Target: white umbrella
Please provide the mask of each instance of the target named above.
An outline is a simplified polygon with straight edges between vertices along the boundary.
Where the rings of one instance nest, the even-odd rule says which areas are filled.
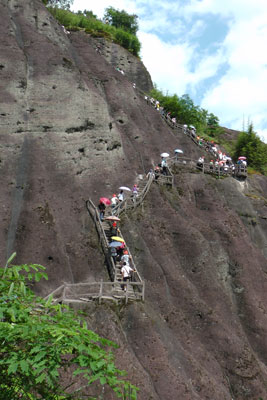
[[[118,188],[121,190],[130,191],[132,190],[130,188],[125,186],[122,186]]]
[[[169,157],[169,153],[161,153],[161,157]]]
[[[183,154],[183,151],[180,149],[175,149],[174,151],[175,153],[179,153]]]

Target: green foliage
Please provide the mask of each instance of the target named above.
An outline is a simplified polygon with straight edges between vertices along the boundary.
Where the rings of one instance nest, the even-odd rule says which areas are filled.
[[[105,9],[104,19],[111,25],[117,28],[120,28],[127,32],[128,32],[133,35],[136,35],[138,29],[138,25],[137,20],[138,16],[133,14],[131,15],[126,12],[127,11],[121,10],[117,10],[112,7],[109,7]]]
[[[63,9],[69,9],[73,2],[73,0],[42,0],[42,1],[46,6],[62,8]]]
[[[103,386],[109,386],[119,398],[123,398],[125,391],[131,390],[131,398],[136,399],[136,388],[128,382],[120,378],[126,373],[116,368],[113,353],[108,349],[117,347],[114,343],[99,336],[95,333],[87,329],[86,322],[79,317],[69,307],[58,305],[52,305],[52,297],[45,302],[42,298],[36,296],[29,288],[27,282],[32,282],[47,278],[44,267],[36,264],[13,266],[7,264],[5,269],[0,269],[0,389],[1,399],[10,400],[20,399],[25,400],[35,400],[39,399],[52,400],[68,400],[85,398],[84,393],[87,387],[93,388],[97,395]],[[82,377],[83,382],[80,388],[74,385],[75,379],[78,375]],[[62,374],[67,374],[68,382],[64,387],[62,383]]]
[[[249,124],[248,130],[240,133],[237,140],[234,151],[234,158],[236,159],[240,156],[246,156],[247,160],[249,166],[259,172],[266,175],[267,173],[267,144],[264,143],[253,130],[253,125]]]
[[[207,115],[207,124],[208,126],[212,126],[214,127],[219,125],[219,118],[212,113],[211,113]]]
[[[219,119],[213,113],[209,114],[207,110],[201,108],[193,103],[193,101],[187,93],[180,97],[179,98],[176,94],[172,95],[164,94],[159,90],[155,87],[150,93],[153,98],[157,99],[167,112],[171,112],[171,116],[176,118],[177,122],[182,124],[193,125],[196,127],[198,134],[204,134],[215,137],[220,135],[222,131],[219,127]]]
[[[50,12],[59,22],[62,25],[68,30],[77,30],[81,29],[95,37],[104,37],[109,40],[111,40],[125,48],[134,55],[138,56],[140,52],[141,46],[140,42],[137,37],[133,34],[126,30],[121,28],[117,28],[109,24],[106,24],[96,18],[96,16],[90,11],[85,10],[75,13],[65,9],[54,7],[48,7]]]

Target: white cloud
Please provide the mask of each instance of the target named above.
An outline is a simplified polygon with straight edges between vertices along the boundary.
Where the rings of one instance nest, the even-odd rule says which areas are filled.
[[[257,132],[267,140],[267,126],[266,122],[267,110],[267,55],[264,50],[267,40],[267,27],[265,23],[267,19],[267,3],[258,15],[255,15],[249,19],[243,19],[238,13],[236,16],[236,23],[233,24],[222,46],[223,46],[229,66],[228,70],[224,77],[217,84],[217,86],[210,90],[205,96],[202,102],[202,106],[210,110],[219,116],[222,122],[232,128],[241,129],[243,117],[248,118],[254,123],[254,127]]]
[[[142,59],[145,65],[151,74],[153,82],[157,83],[158,87],[163,90],[169,90],[170,94],[177,93],[184,93],[190,74],[188,70],[188,63],[192,55],[193,49],[186,46],[188,45],[178,45],[180,44],[173,45],[167,44],[160,40],[156,35],[142,32],[140,32],[138,36],[142,44]]]
[[[215,14],[219,14],[225,17],[231,16],[239,19],[250,20],[253,16],[258,15],[266,8],[266,0],[258,0],[254,1],[250,0],[223,0],[225,1],[217,0],[191,0],[191,2],[187,4],[183,7],[183,12],[188,15],[195,14],[205,14],[210,13]]]

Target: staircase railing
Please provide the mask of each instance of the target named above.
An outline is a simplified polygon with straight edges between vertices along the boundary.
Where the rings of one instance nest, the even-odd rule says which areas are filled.
[[[96,229],[98,234],[102,249],[105,256],[106,261],[108,268],[109,275],[111,280],[114,281],[115,277],[115,264],[112,257],[110,257],[109,250],[109,243],[104,230],[102,226],[98,211],[93,202],[90,199],[86,201],[86,205],[87,209],[91,216],[95,224]]]
[[[145,197],[149,190],[154,178],[153,174],[150,174],[148,178],[147,182],[144,188],[137,196],[129,198],[126,198],[114,207],[112,211],[112,214],[118,216],[123,212],[134,208],[142,203]]]
[[[135,293],[136,299],[144,301],[144,291],[145,289],[144,282],[128,282],[123,283],[126,287],[126,291],[120,296],[118,292],[118,282],[105,282],[102,281],[98,282],[90,282],[71,284],[65,283],[45,297],[44,300],[47,300],[52,294],[53,298],[53,304],[64,303],[62,304],[75,303],[84,303],[89,302],[97,299],[100,305],[103,299],[114,299],[125,298],[126,302],[127,303],[131,294],[130,287],[136,288]]]

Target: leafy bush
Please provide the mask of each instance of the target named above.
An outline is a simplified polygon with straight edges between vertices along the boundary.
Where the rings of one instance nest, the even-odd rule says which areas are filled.
[[[195,105],[193,101],[187,93],[180,97],[179,98],[176,94],[172,95],[164,94],[159,90],[155,87],[150,93],[153,98],[157,99],[167,112],[170,112],[172,117],[176,117],[177,121],[182,124],[193,125],[196,127],[198,134],[205,134],[209,137],[216,137],[220,135],[222,131],[219,127],[219,119],[213,114],[209,114],[207,110],[201,108]]]
[[[96,18],[92,12],[86,10],[83,12],[79,11],[75,13],[65,9],[59,8],[48,7],[48,9],[53,16],[57,19],[60,24],[64,26],[68,30],[72,30],[79,29],[83,30],[87,33],[91,34],[95,37],[104,37],[113,41],[130,51],[133,55],[138,56],[140,52],[141,47],[141,43],[135,35],[120,28],[104,23]]]
[[[112,7],[108,7],[105,11],[104,19],[110,23],[114,27],[123,29],[124,31],[128,32],[133,35],[136,35],[138,29],[138,25],[137,20],[138,16],[134,14],[128,14],[126,11],[122,10],[117,10]]]
[[[10,400],[18,399],[29,400],[45,399],[50,400],[68,400],[84,398],[84,389],[96,382],[95,390],[107,385],[115,392],[118,398],[122,398],[125,390],[131,389],[131,398],[136,400],[136,388],[119,377],[126,374],[115,367],[113,354],[108,348],[117,347],[114,343],[101,337],[87,328],[86,322],[80,318],[68,306],[52,305],[52,296],[45,302],[42,298],[38,297],[28,288],[26,281],[33,282],[47,277],[42,266],[34,264],[15,266],[9,266],[14,254],[9,260],[5,268],[0,269],[0,387],[1,399]],[[81,375],[84,381],[82,387],[78,388],[74,384],[76,375]],[[68,382],[64,387],[60,378],[65,370],[68,374]],[[99,398],[97,393],[95,397],[90,397],[91,400]]]

